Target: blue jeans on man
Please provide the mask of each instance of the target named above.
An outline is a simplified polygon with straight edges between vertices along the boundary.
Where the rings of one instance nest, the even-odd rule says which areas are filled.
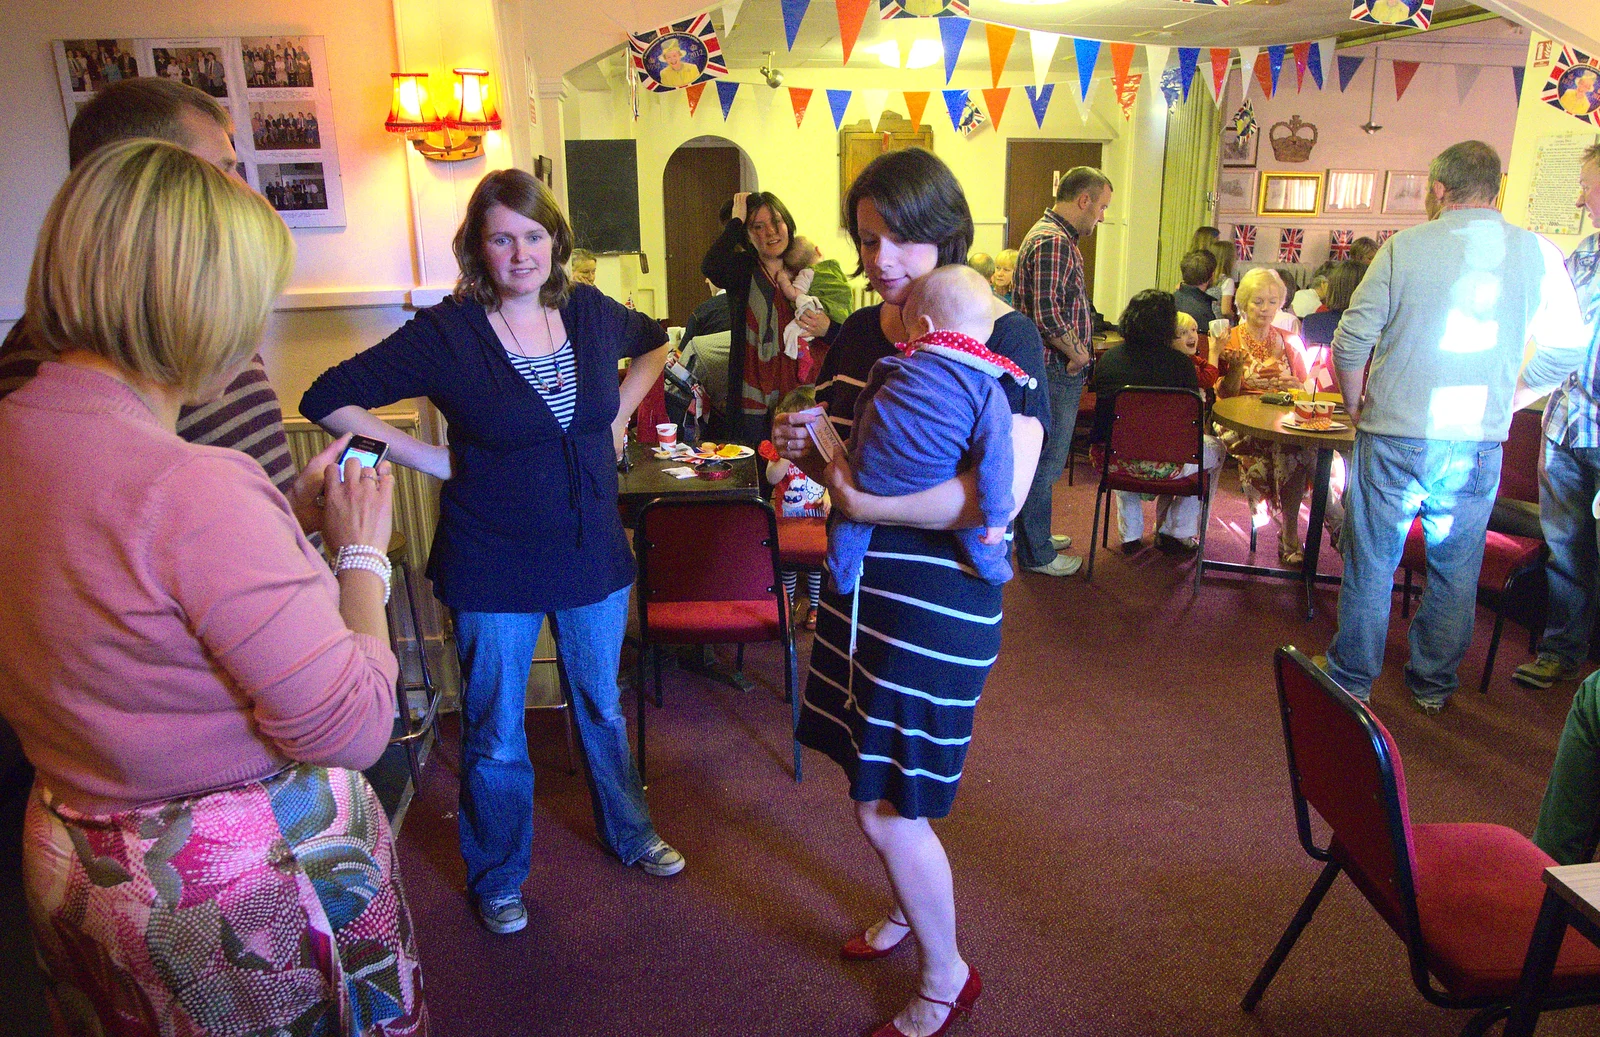
[[[1568,666],[1580,664],[1586,657],[1593,618],[1596,585],[1597,531],[1591,508],[1600,484],[1600,448],[1569,447],[1546,440],[1540,475],[1540,522],[1549,552],[1545,565],[1549,592],[1546,626],[1539,645],[1539,654],[1553,654]]]
[[[1054,484],[1062,474],[1069,458],[1081,399],[1090,368],[1071,374],[1067,373],[1067,359],[1058,351],[1046,346],[1046,372],[1051,413],[1051,424],[1028,495],[1015,520],[1014,536],[1019,564],[1025,568],[1047,565],[1056,559],[1057,552],[1051,541]]]
[[[524,721],[526,687],[544,614],[454,612],[462,674],[462,746],[458,826],[469,892],[478,903],[518,891],[530,871],[532,845],[534,774],[528,752]],[[630,601],[627,587],[594,604],[550,613],[558,654],[571,691],[573,712],[589,783],[597,833],[603,843],[626,864],[633,864],[657,839],[631,752],[616,679]]]
[[[1455,673],[1471,641],[1486,531],[1500,477],[1501,443],[1495,442],[1428,440],[1357,433],[1346,496],[1343,541],[1344,576],[1339,598],[1339,627],[1327,656],[1329,674],[1355,697],[1366,700],[1381,670],[1387,638],[1394,578],[1412,522],[1420,514],[1426,539],[1427,575],[1421,602],[1410,628],[1410,659],[1404,674],[1416,703],[1428,710],[1439,708],[1460,685]]]

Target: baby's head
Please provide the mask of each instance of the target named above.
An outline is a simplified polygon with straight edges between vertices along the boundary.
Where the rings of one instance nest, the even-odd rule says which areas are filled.
[[[993,332],[995,303],[989,283],[979,272],[966,265],[946,265],[938,268],[914,282],[903,306],[902,320],[907,330],[915,339],[933,331],[955,331],[985,344]]]
[[[1197,323],[1193,317],[1186,312],[1178,311],[1176,317],[1176,331],[1173,341],[1173,348],[1188,356],[1193,356],[1197,352],[1199,331]]]
[[[820,249],[805,236],[795,236],[782,257],[783,265],[792,275],[815,264],[821,260]]]

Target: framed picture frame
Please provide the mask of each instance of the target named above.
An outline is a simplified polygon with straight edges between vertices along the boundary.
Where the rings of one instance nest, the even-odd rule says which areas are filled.
[[[1391,170],[1387,172],[1383,201],[1383,214],[1425,214],[1428,179],[1428,171],[1401,171]]]
[[[1263,216],[1315,216],[1320,212],[1323,178],[1323,173],[1294,173],[1271,171],[1261,173],[1257,212]]]
[[[1369,214],[1374,211],[1379,173],[1375,170],[1345,169],[1328,169],[1326,176],[1323,211],[1328,214]]]
[[[1256,183],[1259,174],[1254,170],[1223,170],[1219,175],[1217,190],[1217,211],[1219,215],[1240,214],[1254,214],[1257,196]]]
[[[1253,130],[1241,138],[1231,126],[1223,129],[1221,135],[1220,153],[1222,168],[1256,168],[1261,134],[1259,130]]]

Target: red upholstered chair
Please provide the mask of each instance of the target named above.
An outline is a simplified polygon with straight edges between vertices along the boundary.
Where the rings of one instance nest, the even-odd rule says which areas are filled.
[[[652,655],[657,699],[661,694],[660,664],[655,645],[738,644],[741,667],[744,644],[776,640],[783,644],[786,698],[792,705],[792,729],[799,724],[799,697],[796,693],[795,651],[786,598],[779,577],[779,541],[776,517],[770,504],[757,498],[698,500],[691,498],[657,498],[642,509],[634,542],[640,572],[636,592],[641,643],[637,684],[638,767],[642,780],[646,771],[644,655]],[[800,745],[793,745],[795,781],[801,780]]]
[[[1091,454],[1098,455],[1101,478],[1097,490],[1086,579],[1092,579],[1097,539],[1105,547],[1114,518],[1114,504],[1110,495],[1114,491],[1201,497],[1200,547],[1195,560],[1194,584],[1197,592],[1203,571],[1205,540],[1209,517],[1211,479],[1204,467],[1204,434],[1205,396],[1198,390],[1168,387],[1129,386],[1119,391],[1115,399],[1115,414],[1108,443]],[[1195,474],[1167,479],[1144,479],[1113,471],[1115,461],[1165,462],[1196,466]],[[1100,528],[1102,501],[1105,505],[1105,526]]]
[[[1241,1003],[1244,1011],[1252,1011],[1336,878],[1342,870],[1407,946],[1412,982],[1429,1003],[1452,1009],[1479,1009],[1462,1032],[1477,1036],[1506,1014],[1518,982],[1543,897],[1542,872],[1555,863],[1521,834],[1499,825],[1464,823],[1411,825],[1401,759],[1391,736],[1369,709],[1348,694],[1297,650],[1286,646],[1276,652],[1275,667],[1297,829],[1305,852],[1326,865]],[[1564,941],[1544,1009],[1600,1002],[1600,950],[1574,931]],[[1313,809],[1332,831],[1326,847],[1315,845],[1310,821]]]

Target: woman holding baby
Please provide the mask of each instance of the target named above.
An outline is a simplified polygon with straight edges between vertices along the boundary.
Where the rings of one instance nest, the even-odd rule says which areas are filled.
[[[728,437],[753,446],[767,438],[768,415],[774,405],[797,386],[815,381],[815,367],[820,365],[830,333],[849,316],[850,293],[837,262],[823,260],[818,249],[795,234],[794,220],[785,206],[773,193],[741,193],[734,196],[730,220],[702,260],[702,275],[727,293],[732,333],[729,351],[728,392],[724,411]],[[811,340],[803,353],[797,341],[786,350],[784,330],[791,325]],[[805,293],[798,291],[792,280],[801,269],[811,273]],[[817,302],[817,306],[796,306],[803,293]]]
[[[918,993],[875,1037],[940,1035],[981,993],[981,979],[958,950],[951,867],[931,820],[950,813],[972,735],[974,710],[1000,646],[1001,586],[985,581],[966,563],[955,531],[985,525],[972,469],[926,490],[894,498],[863,493],[846,458],[823,464],[804,426],[824,416],[816,409],[783,416],[772,432],[777,449],[829,487],[836,513],[874,528],[860,573],[853,647],[850,599],[825,588],[797,738],[838,762],[848,777],[857,823],[885,866],[892,898],[885,914],[840,950],[848,961],[882,958],[913,934],[923,957]],[[965,263],[974,230],[965,194],[947,166],[927,151],[914,148],[882,155],[864,170],[849,191],[844,209],[861,268],[884,303],[854,312],[832,338],[816,393],[841,439],[850,438],[858,394],[877,362],[926,330],[911,327],[902,308],[917,281],[941,266]],[[1013,460],[1011,484],[1014,506],[1025,500],[1049,422],[1042,343],[1034,323],[996,300],[986,348],[1019,366],[1035,382],[1001,379],[1009,411]]]

